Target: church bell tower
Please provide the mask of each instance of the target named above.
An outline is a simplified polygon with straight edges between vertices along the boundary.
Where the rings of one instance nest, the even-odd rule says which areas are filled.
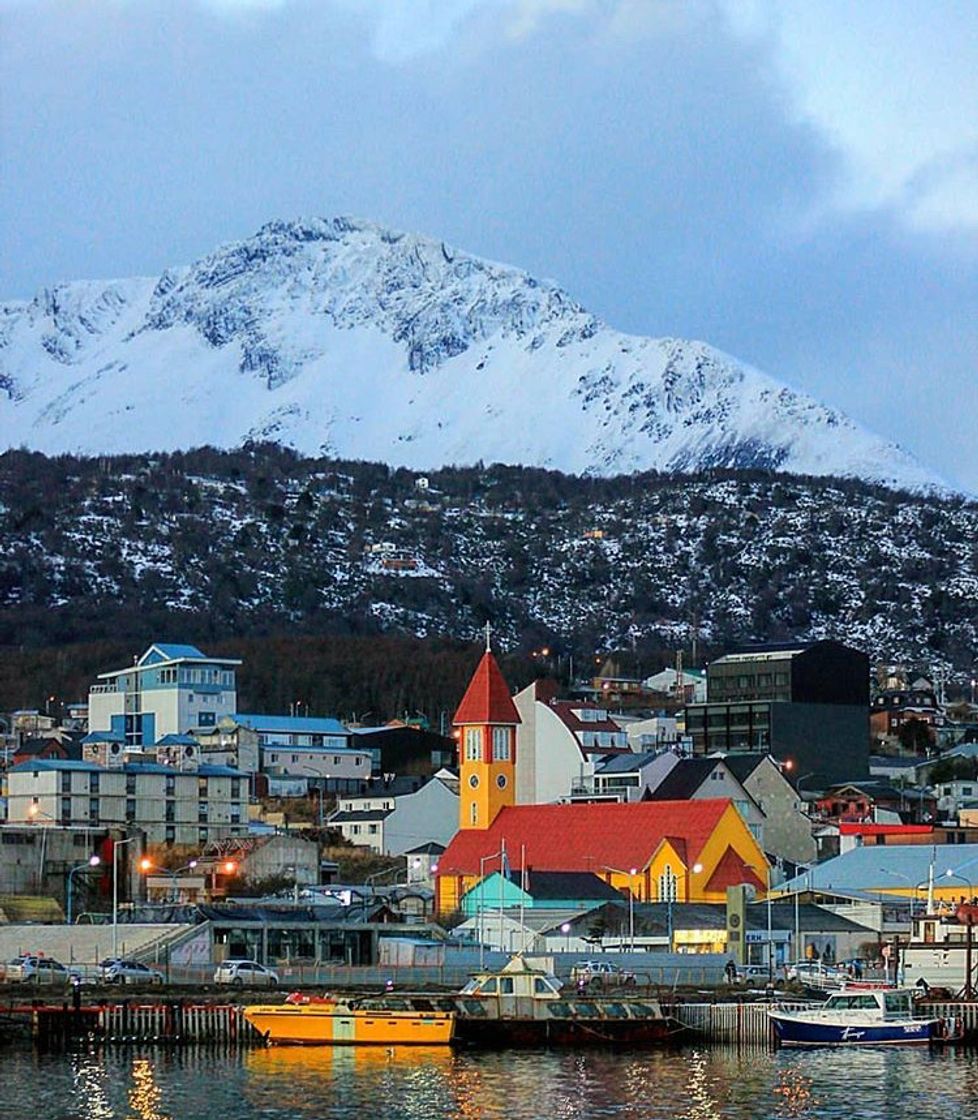
[[[515,804],[516,728],[521,721],[508,687],[490,648],[489,628],[487,624],[486,648],[453,719],[454,733],[458,743],[460,780],[459,797],[459,829],[488,829],[502,807]]]

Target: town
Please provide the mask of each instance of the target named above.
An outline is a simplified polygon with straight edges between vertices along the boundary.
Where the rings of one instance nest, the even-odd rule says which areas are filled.
[[[5,717],[0,870],[0,951],[7,983],[153,979],[187,983],[338,982],[460,980],[489,954],[543,954],[567,977],[583,968],[596,985],[622,980],[780,984],[815,970],[824,979],[873,973],[972,991],[970,947],[953,974],[934,974],[909,955],[916,922],[972,902],[978,859],[978,732],[973,689],[949,701],[947,686],[899,666],[871,666],[865,653],[830,639],[734,649],[698,669],[677,664],[645,679],[626,679],[609,657],[588,680],[556,681],[547,649],[539,651],[541,676],[513,694],[496,659],[488,626],[478,665],[443,734],[410,719],[355,726],[293,706],[286,715],[239,711],[238,659],[209,656],[194,645],[154,642],[124,667],[105,667],[82,700],[56,713],[21,709]]]

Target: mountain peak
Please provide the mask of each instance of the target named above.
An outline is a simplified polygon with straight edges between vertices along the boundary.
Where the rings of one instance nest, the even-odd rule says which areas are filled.
[[[168,269],[158,278],[60,284],[29,301],[0,306],[0,443],[54,452],[156,451],[269,439],[308,453],[377,460],[420,469],[485,460],[543,466],[578,473],[611,474],[647,469],[680,471],[711,467],[756,467],[800,473],[847,475],[910,489],[939,489],[944,484],[902,450],[859,427],[849,419],[701,342],[628,336],[611,329],[553,284],[458,250],[443,242],[349,217],[270,221],[249,238],[222,246],[186,267]]]

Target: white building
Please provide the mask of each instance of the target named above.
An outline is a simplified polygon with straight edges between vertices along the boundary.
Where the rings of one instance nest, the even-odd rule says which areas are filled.
[[[8,822],[12,824],[31,822],[38,826],[81,826],[143,830],[149,845],[194,845],[247,833],[248,776],[225,767],[188,763],[183,767],[147,762],[124,762],[121,757],[109,767],[86,761],[44,759],[19,764],[8,771]]]
[[[90,688],[88,706],[88,727],[95,732],[114,732],[122,736],[128,746],[151,746],[167,734],[193,733],[214,728],[220,718],[234,713],[237,704],[235,668],[242,662],[234,659],[208,657],[194,646],[155,643],[128,668],[99,674],[99,683]]]
[[[517,728],[516,751],[516,800],[518,804],[550,803],[567,797],[572,793],[589,787],[596,767],[605,759],[615,755],[631,753],[627,734],[611,719],[607,710],[593,703],[555,699],[553,681],[535,681],[513,697],[521,722]]]
[[[457,831],[459,811],[457,776],[447,771],[442,771],[429,780],[407,777],[379,783],[362,795],[339,798],[337,808],[329,819],[330,826],[339,829],[344,837],[354,844],[368,847],[379,854],[402,855],[422,846],[433,843],[445,847]]]

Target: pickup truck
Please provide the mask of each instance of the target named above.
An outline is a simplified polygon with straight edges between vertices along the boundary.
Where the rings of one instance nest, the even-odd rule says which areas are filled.
[[[633,986],[637,981],[634,973],[623,969],[611,962],[599,960],[580,961],[572,968],[571,975],[572,982],[581,988],[595,989],[605,987]]]

